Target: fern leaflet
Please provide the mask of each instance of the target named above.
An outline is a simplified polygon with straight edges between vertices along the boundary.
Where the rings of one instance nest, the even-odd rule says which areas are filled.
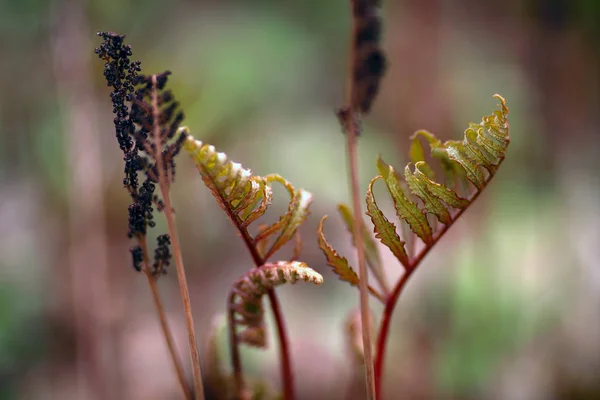
[[[233,285],[229,299],[229,308],[236,316],[234,321],[236,325],[245,327],[242,331],[238,333],[238,341],[252,346],[264,348],[266,344],[266,332],[264,318],[264,310],[262,304],[262,297],[268,290],[285,283],[295,284],[298,280],[319,285],[323,283],[323,277],[304,263],[295,261],[280,261],[275,263],[269,263],[249,271]]]
[[[225,153],[217,152],[214,146],[203,143],[195,139],[184,130],[183,134],[187,136],[182,147],[190,153],[205,184],[209,188],[221,207],[252,249],[263,248],[258,267],[291,239],[309,214],[309,208],[312,202],[312,194],[302,189],[297,189],[290,183],[280,176],[275,174],[264,177],[252,175],[251,170],[243,168],[241,164],[229,161]],[[273,182],[281,183],[290,194],[290,200],[287,212],[277,222],[270,226],[262,228],[254,238],[249,234],[248,226],[262,216],[272,202],[273,194],[271,186]],[[264,242],[277,233],[278,234],[268,249]]]

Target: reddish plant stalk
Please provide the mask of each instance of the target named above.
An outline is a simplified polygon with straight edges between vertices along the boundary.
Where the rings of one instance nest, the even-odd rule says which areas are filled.
[[[432,243],[421,250],[410,262],[408,267],[396,284],[391,294],[387,300],[384,309],[377,340],[374,367],[375,382],[376,400],[382,400],[381,390],[383,373],[383,367],[390,324],[392,315],[398,300],[409,279],[429,252],[462,214],[474,202],[489,183],[493,176],[490,175],[482,187],[470,196],[468,206],[457,211],[452,218],[450,223],[442,227],[434,237]],[[500,159],[498,167],[501,165],[504,159]]]
[[[267,293],[273,313],[277,328],[277,332],[280,348],[279,348],[281,363],[281,377],[283,388],[283,400],[295,400],[295,384],[292,369],[288,335],[285,322],[276,293],[274,289],[270,289]],[[237,392],[239,396],[243,392],[244,386],[240,353],[239,350],[239,343],[235,328],[234,320],[235,316],[233,311],[229,309],[229,328],[230,348],[234,378]],[[264,265],[266,261],[259,253],[251,236],[245,228],[238,228],[243,240],[251,255],[256,267],[260,267]],[[226,211],[231,220],[234,221],[233,215]],[[227,304],[232,304],[229,300]]]

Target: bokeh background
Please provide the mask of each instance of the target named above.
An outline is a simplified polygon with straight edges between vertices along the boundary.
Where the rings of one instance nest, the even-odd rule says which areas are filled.
[[[301,230],[305,241],[303,259],[326,277],[323,287],[299,285],[278,289],[291,337],[299,399],[361,399],[362,380],[348,348],[345,322],[358,304],[357,292],[331,275],[316,245],[316,228],[321,215],[330,214],[326,230],[331,242],[352,261],[355,253],[335,208],[338,202],[349,202],[343,137],[333,111],[343,103],[349,23],[348,0],[276,0],[133,1],[1,0],[0,15],[0,399],[177,399],[179,394],[144,277],[132,270],[126,237],[128,196],[121,186],[123,162],[113,132],[109,91],[102,77],[103,63],[93,55],[99,29],[125,33],[146,74],[171,69],[170,85],[183,108],[191,132],[261,175],[276,172],[316,195],[311,216]],[[505,96],[509,103],[512,142],[505,163],[488,189],[427,258],[399,302],[393,322],[385,373],[385,391],[389,399],[600,399],[600,3],[595,0],[480,1],[476,0],[389,0],[384,3],[385,40],[390,67],[360,143],[361,187],[376,175],[376,154],[400,168],[407,160],[409,134],[424,127],[443,139],[458,138],[470,120],[476,122],[496,108],[495,92]],[[204,343],[219,313],[224,313],[229,286],[253,264],[245,248],[184,155],[180,160],[173,193],[199,339]],[[174,270],[159,281],[179,349],[188,367],[186,333]],[[249,376],[266,381],[275,391],[280,386],[277,354],[272,344],[268,351],[243,350],[244,365]],[[394,279],[402,270],[384,250],[388,276]],[[288,203],[283,190],[275,193],[275,209],[283,211]],[[226,337],[218,338],[224,368],[229,368]],[[373,312],[378,319],[382,308],[373,301]],[[166,229],[160,217],[156,235]]]

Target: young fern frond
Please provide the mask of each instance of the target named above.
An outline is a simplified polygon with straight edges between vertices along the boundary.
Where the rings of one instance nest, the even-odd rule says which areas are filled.
[[[309,282],[318,285],[322,284],[323,278],[320,274],[308,267],[305,263],[294,261],[280,261],[275,263],[268,263],[259,268],[254,268],[249,271],[233,285],[229,297],[229,308],[236,316],[234,323],[244,328],[238,335],[238,340],[249,345],[262,348],[266,347],[266,333],[264,317],[264,309],[262,305],[262,298],[271,288],[287,283],[293,284],[299,281]]]
[[[235,226],[244,229],[263,214],[272,200],[272,189],[267,185],[266,178],[253,176],[249,169],[244,169],[241,164],[229,161],[224,153],[217,152],[214,146],[197,141],[188,133],[187,128],[183,128],[182,134],[188,135],[183,146],[192,156],[205,184],[211,191],[220,206],[225,212]]]
[[[374,366],[375,391],[377,399],[381,398],[381,384],[385,349],[392,313],[398,299],[410,277],[427,254],[452,225],[475,200],[494,176],[505,157],[510,140],[507,103],[501,95],[494,95],[500,102],[500,108],[488,116],[484,116],[479,124],[470,123],[462,141],[441,141],[428,131],[418,131],[412,137],[410,155],[412,162],[404,167],[404,181],[397,174],[394,168],[379,158],[377,164],[379,175],[370,182],[366,195],[367,213],[373,222],[375,237],[392,252],[406,270],[395,284],[393,290],[381,300],[385,305],[378,335]],[[345,258],[341,256],[328,244],[323,231],[324,217],[318,229],[319,244],[333,270],[339,277],[354,286],[361,281]],[[377,205],[373,192],[373,184],[380,179],[384,181],[394,204],[398,219],[409,228],[401,238],[394,223],[390,222]],[[434,181],[434,171],[426,162],[420,138],[425,138],[431,150],[431,156],[439,161],[445,176],[444,183]],[[420,238],[425,245],[416,255],[406,250],[405,242],[414,243],[416,237]],[[342,206],[340,212],[344,220],[349,219]]]
[[[499,95],[494,95],[500,102],[500,108],[488,116],[484,116],[479,124],[470,123],[464,134],[463,141],[447,141],[443,143],[432,134],[426,131],[419,131],[414,134],[410,154],[412,161],[404,169],[404,181],[400,179],[395,169],[379,158],[377,164],[379,175],[370,182],[366,196],[367,212],[374,226],[375,237],[390,250],[407,270],[414,268],[429,250],[486,186],[493,176],[504,159],[510,140],[507,117],[508,111],[505,99]],[[379,208],[373,194],[373,184],[378,180],[383,180],[393,201],[398,219],[405,222],[413,233],[425,243],[425,247],[418,255],[409,255],[394,223],[390,222]],[[331,248],[322,247],[330,265],[342,280],[355,284],[355,282],[347,279],[349,270],[353,272],[347,261]],[[450,184],[446,185],[433,180],[433,169],[426,163],[423,149],[419,140],[420,136],[425,138],[431,149],[431,156],[438,159]],[[462,181],[467,188],[471,183],[473,188],[469,197],[462,197],[457,191],[457,181]],[[319,244],[326,243],[321,224],[319,231]],[[441,225],[433,225],[428,218],[428,214],[433,215]],[[341,207],[342,219],[348,219]]]
[[[327,217],[325,215],[321,220],[318,229],[318,240],[319,246],[325,255],[327,260],[327,264],[331,267],[334,273],[338,276],[340,280],[348,282],[352,286],[358,286],[360,282],[359,276],[349,264],[346,258],[339,255],[339,254],[328,242],[325,237],[323,230],[323,224]],[[368,288],[369,292],[382,302],[385,302],[385,297],[375,289],[369,285]]]
[[[251,248],[255,250],[260,247],[266,249],[259,254],[262,262],[257,262],[257,266],[261,265],[293,237],[297,229],[305,220],[309,214],[309,207],[312,202],[312,194],[302,189],[297,189],[289,182],[280,176],[275,174],[264,177],[252,175],[251,170],[243,168],[241,164],[228,160],[225,153],[217,152],[213,145],[204,144],[187,133],[187,128],[183,128],[182,134],[188,136],[183,144],[183,148],[190,153],[205,184],[211,191],[219,204],[234,225],[240,232]],[[290,195],[290,200],[288,210],[277,222],[261,229],[259,233],[253,238],[248,231],[248,226],[262,216],[272,202],[272,183],[279,183],[284,186]],[[263,242],[267,240],[278,234],[269,248]]]
[[[322,277],[304,264],[293,260],[268,265],[266,261],[293,238],[297,237],[297,229],[307,218],[313,195],[302,189],[297,189],[289,182],[278,175],[254,176],[249,169],[244,169],[240,164],[228,160],[226,154],[217,152],[214,147],[196,140],[184,128],[181,132],[183,147],[192,157],[203,180],[240,234],[253,259],[256,268],[251,270],[239,281],[235,284],[229,296],[229,334],[235,392],[240,399],[246,390],[243,377],[239,344],[243,343],[260,347],[265,347],[264,313],[261,300],[264,294],[268,295],[276,324],[279,339],[282,368],[281,369],[284,397],[292,399],[294,395],[294,387],[287,335],[284,321],[274,287],[285,282],[294,282],[299,279],[318,283],[322,282]],[[254,236],[248,230],[250,225],[264,214],[272,201],[272,186],[274,182],[284,185],[290,196],[288,210],[278,221],[269,226],[261,224]],[[293,251],[294,258],[298,256],[301,245],[298,238]],[[238,327],[246,327],[241,333],[236,332]]]
[[[360,231],[362,236],[365,247],[365,256],[367,264],[373,274],[384,292],[388,294],[389,290],[377,244],[366,225],[361,221]],[[354,221],[351,208],[345,204],[338,204],[338,210],[351,236],[353,246],[355,246],[356,240],[354,236]]]

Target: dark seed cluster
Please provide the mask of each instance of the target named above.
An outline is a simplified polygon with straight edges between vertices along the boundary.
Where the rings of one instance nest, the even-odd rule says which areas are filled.
[[[386,70],[386,57],[380,46],[380,41],[382,26],[382,22],[378,12],[381,5],[379,0],[353,0],[353,16],[356,27],[353,40],[354,56],[352,71],[355,88],[351,106],[365,113],[369,112],[379,89],[380,81]]]
[[[172,184],[175,173],[175,157],[181,149],[185,135],[173,140],[184,117],[171,91],[165,90],[166,82],[170,72],[148,76],[141,75],[141,62],[131,61],[132,51],[129,45],[124,44],[124,36],[109,32],[99,32],[103,42],[94,52],[105,62],[104,74],[108,86],[112,88],[111,99],[113,107],[115,132],[120,149],[123,151],[125,164],[123,184],[128,189],[133,201],[128,208],[129,227],[128,237],[145,237],[148,227],[154,227],[153,212],[155,207],[162,211],[163,203],[154,192],[160,175],[157,166],[157,156],[162,158],[163,171],[168,185]],[[170,262],[170,239],[168,235],[159,235],[153,268],[155,274],[164,273]],[[141,270],[144,260],[143,249],[139,246],[135,246],[130,249],[135,270]],[[144,178],[140,186],[140,173]],[[157,142],[155,132],[159,133]]]
[[[138,80],[139,87],[137,92],[138,98],[132,105],[131,112],[131,118],[138,128],[134,133],[137,141],[146,143],[153,152],[156,148],[154,141],[155,117],[156,113],[157,122],[156,126],[159,131],[160,145],[164,167],[164,171],[170,184],[175,176],[175,157],[180,151],[185,136],[180,135],[177,139],[173,140],[184,118],[184,114],[179,108],[179,103],[175,100],[171,91],[164,89],[171,71],[166,71],[161,74],[148,76],[140,76]],[[156,181],[159,175],[155,163],[148,168],[150,176]],[[152,98],[155,92],[156,99]],[[155,100],[157,109],[154,107]]]
[[[144,259],[143,251],[141,247],[138,245],[134,246],[133,246],[129,249],[132,256],[132,259],[133,267],[136,271],[141,272]]]
[[[168,234],[164,234],[157,237],[157,246],[155,250],[155,254],[153,268],[153,275],[159,275],[166,274],[172,255],[170,251],[170,238]]]

